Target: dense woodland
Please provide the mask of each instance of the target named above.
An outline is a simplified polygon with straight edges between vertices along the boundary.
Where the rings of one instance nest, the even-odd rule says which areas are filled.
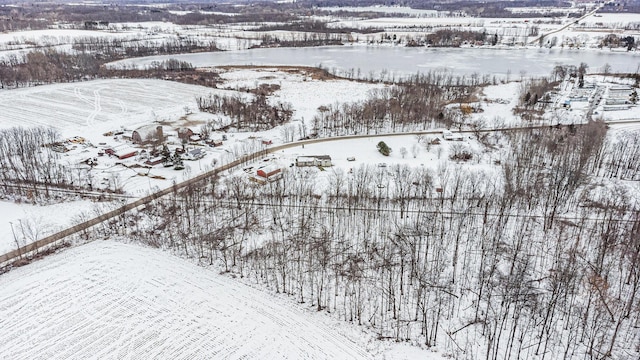
[[[282,102],[272,105],[267,102],[267,96],[263,93],[257,93],[251,100],[247,99],[239,94],[231,96],[223,96],[212,94],[196,98],[199,110],[204,112],[208,112],[214,114],[222,114],[231,118],[231,123],[227,124],[221,124],[219,127],[212,129],[217,131],[232,128],[238,131],[260,131],[267,130],[289,123],[292,117],[293,111],[291,104]]]
[[[330,169],[326,187],[317,185],[317,169],[291,168],[280,181],[261,186],[238,176],[210,179],[206,185],[193,187],[152,203],[134,217],[123,217],[99,230],[108,232],[116,229],[141,241],[213,264],[246,281],[266,286],[313,309],[373,330],[382,339],[418,342],[460,359],[633,358],[640,354],[640,210],[622,181],[637,177],[637,169],[626,168],[640,155],[640,139],[633,135],[621,143],[609,141],[604,123],[592,122],[584,126],[541,129],[496,135],[492,141],[508,144],[501,164],[480,171],[443,160],[435,171],[423,168],[359,166],[350,173]],[[609,178],[612,186],[601,186],[601,178]]]

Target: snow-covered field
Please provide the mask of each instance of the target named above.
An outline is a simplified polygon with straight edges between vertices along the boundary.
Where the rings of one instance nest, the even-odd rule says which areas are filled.
[[[210,88],[159,80],[133,79],[110,79],[64,84],[58,84],[4,91],[0,91],[0,106],[3,110],[0,114],[0,128],[19,126],[51,126],[59,130],[63,136],[72,136],[80,134],[89,140],[98,142],[96,136],[108,131],[158,121],[167,120],[167,117],[184,115],[184,107],[196,108],[195,97],[211,92]]]
[[[305,310],[286,298],[252,288],[159,250],[111,241],[97,241],[62,252],[0,276],[0,359],[105,358],[141,359],[155,358],[176,359],[360,359],[381,358],[391,359],[436,358],[436,354],[418,349],[375,342],[371,337],[347,325],[339,323],[325,314]]]
[[[276,102],[287,102],[292,104],[295,112],[293,117],[297,120],[304,120],[308,123],[317,112],[318,107],[365,100],[372,90],[383,88],[387,85],[340,80],[328,80],[324,81],[314,80],[309,76],[305,76],[298,74],[290,74],[275,68],[261,68],[257,69],[238,69],[221,73],[221,77],[226,81],[222,87],[231,90],[244,87],[249,88],[254,88],[259,84],[265,83],[270,84],[277,84],[281,89],[274,93],[271,99]]]

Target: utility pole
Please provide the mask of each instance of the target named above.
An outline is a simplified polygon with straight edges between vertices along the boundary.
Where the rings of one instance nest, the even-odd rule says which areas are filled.
[[[10,223],[11,228],[15,243],[16,243],[17,248],[19,255],[20,258],[22,258],[22,255],[20,251],[20,245],[18,241],[14,230],[13,224],[10,220],[9,224]]]

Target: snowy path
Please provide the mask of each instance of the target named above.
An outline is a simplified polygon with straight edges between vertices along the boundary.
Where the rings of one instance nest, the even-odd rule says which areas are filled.
[[[161,358],[180,359],[304,359],[359,359],[372,357],[365,349],[332,329],[327,318],[305,313],[293,307],[283,305],[282,300],[270,294],[246,286],[158,250],[110,241],[99,241],[75,248],[0,276],[0,359],[128,358],[133,359]]]

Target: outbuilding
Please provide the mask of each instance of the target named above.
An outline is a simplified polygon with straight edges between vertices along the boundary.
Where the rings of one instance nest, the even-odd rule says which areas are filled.
[[[123,144],[115,147],[107,148],[105,151],[106,154],[115,156],[119,159],[121,160],[132,157],[138,154],[138,150],[127,145]]]
[[[265,179],[269,179],[281,176],[282,168],[274,164],[271,164],[266,166],[262,167],[257,170],[256,175]]]

